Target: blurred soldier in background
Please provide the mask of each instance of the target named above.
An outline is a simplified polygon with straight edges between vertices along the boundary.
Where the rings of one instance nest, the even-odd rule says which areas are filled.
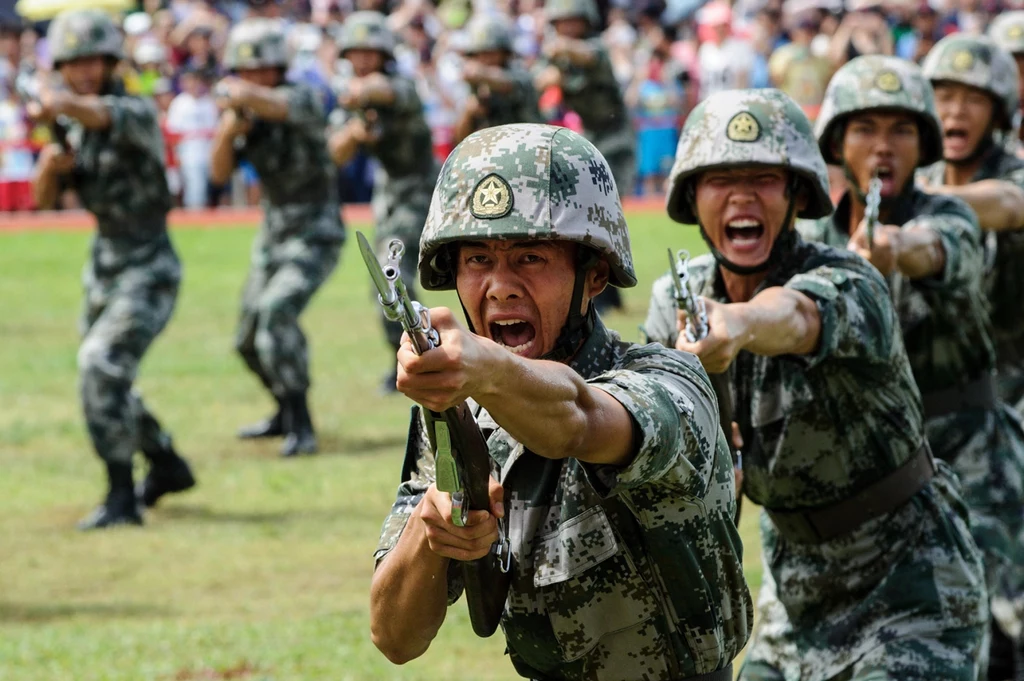
[[[944,135],[936,114],[933,89],[918,66],[892,57],[871,56],[854,59],[836,73],[828,88],[817,128],[820,149],[826,160],[843,167],[848,187],[833,216],[806,229],[805,234],[841,246],[845,244],[871,262],[888,279],[914,375],[922,394],[927,437],[937,458],[949,463],[959,476],[970,512],[971,532],[984,555],[988,589],[995,611],[1004,603],[999,619],[1013,628],[1019,627],[1020,612],[1013,612],[1021,574],[1019,555],[1024,512],[1024,436],[1019,416],[999,399],[993,374],[997,365],[984,286],[983,236],[974,211],[958,197],[924,193],[914,185],[914,169],[935,163],[946,155],[966,152],[963,135]],[[867,195],[873,176],[882,183],[877,226],[865,220]],[[955,58],[959,67],[980,56],[979,50]]]
[[[607,51],[598,33],[600,18],[594,0],[548,0],[543,11],[555,31],[545,39],[534,85],[540,94],[554,85],[560,88],[567,107],[579,115],[584,129],[583,133],[606,158],[621,198],[634,192],[636,165],[636,135]],[[594,301],[598,309],[622,308],[621,296],[617,288],[609,287]]]
[[[376,11],[355,12],[347,18],[338,36],[339,55],[351,65],[352,77],[338,84],[340,109],[332,113],[329,143],[331,157],[337,165],[345,165],[363,147],[377,159],[372,206],[375,223],[375,241],[379,258],[385,259],[387,246],[392,239],[399,238],[406,244],[401,266],[403,281],[415,299],[415,277],[420,235],[424,225],[439,167],[433,153],[431,132],[424,117],[422,104],[413,81],[396,73],[394,67],[395,36],[387,26],[385,17]],[[403,331],[399,324],[387,321],[381,314],[386,338],[397,353]],[[381,390],[386,393],[395,392],[396,368],[391,367],[382,379]]]
[[[465,42],[462,47],[462,53],[466,58],[463,69],[463,78],[472,91],[455,125],[454,140],[456,144],[473,132],[487,127],[515,123],[541,123],[542,119],[538,107],[538,96],[528,71],[515,60],[512,36],[505,19],[492,15],[483,15],[472,19],[464,30]]]
[[[180,279],[180,263],[168,235],[166,217],[171,205],[164,169],[164,146],[153,101],[126,95],[122,84],[111,75],[122,54],[122,37],[108,15],[97,10],[67,10],[51,23],[47,37],[54,63],[67,89],[42,89],[38,100],[29,104],[28,113],[37,120],[52,122],[59,116],[67,128],[67,145],[52,143],[41,152],[33,189],[39,207],[54,208],[62,186],[76,189],[85,208],[97,217],[98,231],[83,275],[86,297],[82,322],[83,339],[78,357],[84,413],[93,446],[107,467],[109,490],[105,500],[79,527],[86,530],[124,524],[143,524],[136,494],[150,507],[164,494],[190,488],[196,483],[187,463],[176,453],[169,437],[132,388],[141,357],[172,316]],[[140,448],[151,467],[138,492],[133,487],[132,456]]]
[[[1024,410],[1024,316],[1021,312],[1024,289],[1024,162],[1006,149],[1005,139],[1012,138],[1019,109],[1018,68],[1012,56],[988,38],[956,35],[942,39],[927,56],[922,68],[935,90],[936,108],[943,132],[943,159],[920,173],[925,192],[955,196],[967,202],[976,213],[984,236],[984,292],[988,299],[997,354],[999,393],[1004,402]],[[1024,677],[1024,638],[1020,634],[1024,616],[1024,521],[1020,520],[1024,510],[1020,505],[1003,509],[1011,537],[1010,572],[1001,584],[990,585],[994,622],[989,677],[990,681]]]
[[[345,235],[340,216],[334,168],[327,155],[323,130],[326,123],[322,98],[311,87],[289,84],[284,78],[288,60],[284,33],[277,20],[257,18],[243,21],[231,31],[224,60],[232,74],[220,81],[214,91],[222,111],[211,154],[211,177],[215,184],[225,184],[240,160],[247,160],[255,169],[262,183],[264,219],[252,249],[252,264],[242,297],[242,312],[236,340],[237,351],[277,401],[278,411],[266,420],[240,430],[239,438],[285,437],[280,453],[285,457],[316,452],[317,445],[307,400],[310,383],[307,340],[299,325],[299,315],[335,268]]]
[[[695,341],[681,331],[689,320],[678,311],[670,275],[655,282],[645,330],[653,340],[698,356],[709,373],[729,372],[744,455],[744,492],[764,509],[761,526],[764,577],[759,596],[759,621],[739,678],[748,681],[977,681],[988,612],[981,556],[970,535],[959,487],[949,467],[933,460],[926,438],[920,398],[884,279],[866,261],[846,251],[802,241],[794,230],[795,217],[820,218],[832,212],[826,166],[806,117],[795,102],[776,89],[720,91],[695,108],[684,125],[669,186],[668,214],[677,223],[697,224],[712,253],[691,261],[690,291],[706,299],[708,334]]]
[[[989,26],[988,34],[998,46],[1012,55],[1018,67],[1018,83],[1019,105],[1024,107],[1024,11],[1010,11],[998,15]],[[1021,113],[1018,109],[1013,118],[1013,124],[1016,129],[1016,138],[1008,147],[1020,155],[1024,150],[1018,142],[1024,134],[1024,129],[1021,125]]]

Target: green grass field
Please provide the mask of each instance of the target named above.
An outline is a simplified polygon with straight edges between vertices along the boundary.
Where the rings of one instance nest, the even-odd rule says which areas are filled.
[[[380,397],[375,393],[382,373],[393,359],[384,343],[353,233],[337,270],[303,317],[313,350],[313,409],[323,451],[316,457],[284,462],[276,457],[277,443],[245,444],[233,438],[236,427],[266,415],[272,404],[232,350],[237,301],[248,262],[252,228],[175,230],[173,237],[186,268],[176,315],[143,362],[138,387],[197,470],[201,485],[191,493],[168,499],[146,517],[146,527],[82,535],[73,525],[100,500],[105,488],[102,470],[88,443],[77,398],[76,364],[79,273],[88,249],[87,233],[40,232],[0,234],[0,342],[0,681],[113,681],[459,679],[515,679],[499,634],[485,641],[473,636],[463,603],[456,604],[428,654],[402,667],[392,666],[371,644],[368,633],[368,590],[377,536],[398,482],[410,403],[402,396]],[[704,250],[696,232],[657,217],[635,215],[630,223],[640,286],[626,293],[627,311],[606,320],[628,340],[636,340],[653,279],[666,267],[665,246]],[[754,589],[760,582],[755,516],[746,507],[743,524],[749,580]],[[432,294],[424,302],[449,305],[454,299]]]

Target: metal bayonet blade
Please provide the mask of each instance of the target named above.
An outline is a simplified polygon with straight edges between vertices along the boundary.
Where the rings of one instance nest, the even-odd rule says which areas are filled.
[[[390,297],[391,287],[384,274],[381,266],[371,246],[366,238],[361,231],[356,231],[357,239],[361,255],[375,285],[379,294],[383,297],[387,296]]]

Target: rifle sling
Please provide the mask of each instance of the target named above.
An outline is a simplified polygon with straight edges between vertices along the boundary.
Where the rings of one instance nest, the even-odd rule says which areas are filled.
[[[922,394],[925,419],[930,419],[972,409],[994,409],[998,403],[997,391],[994,378],[991,374],[987,374],[965,385],[943,390],[930,392]]]
[[[834,504],[816,509],[793,511],[765,509],[780,535],[788,541],[801,544],[820,544],[849,533],[868,521],[889,513],[901,507],[929,483],[935,473],[935,467],[930,448],[926,441],[912,457],[899,468],[851,496]]]

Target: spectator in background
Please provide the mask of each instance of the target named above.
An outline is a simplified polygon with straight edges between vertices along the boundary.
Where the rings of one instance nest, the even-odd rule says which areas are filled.
[[[34,172],[34,157],[29,142],[29,130],[22,107],[10,87],[11,81],[0,81],[0,211],[32,210],[35,204],[32,196],[31,183]]]
[[[850,11],[843,18],[829,45],[829,57],[834,68],[838,69],[848,61],[862,55],[893,55],[894,51],[893,38],[880,0],[850,0],[849,5]]]
[[[124,34],[124,53],[127,55],[134,55],[136,51],[138,44],[151,38],[150,33],[153,26],[153,21],[151,16],[144,12],[133,12],[125,17],[122,23],[122,31]]]
[[[829,81],[834,71],[829,60],[813,53],[811,46],[814,39],[818,34],[819,22],[816,11],[805,11],[788,19],[791,42],[777,49],[772,55],[768,66],[772,84],[787,94],[797,103],[812,122],[816,119]]]
[[[732,12],[730,6],[722,0],[714,0],[697,12],[698,36],[701,42],[697,55],[700,84],[700,99],[704,99],[717,92],[733,89],[743,89],[749,86],[754,59],[753,51],[747,42],[732,35]]]
[[[19,26],[13,23],[5,22],[0,22],[0,83],[6,83],[13,84],[17,76],[21,54],[20,35],[21,31]]]
[[[182,182],[176,152],[178,136],[170,130],[167,123],[168,111],[175,97],[173,85],[169,78],[162,78],[153,85],[153,97],[158,109],[158,121],[165,144],[165,157],[166,177],[169,190],[177,206],[181,205]]]
[[[671,58],[671,48],[674,36],[674,30],[658,28],[647,36],[655,42],[646,63],[644,73],[639,72],[626,94],[627,105],[634,113],[634,123],[637,131],[638,161],[637,173],[644,196],[661,193],[664,182],[673,164],[680,122],[686,113],[681,107],[684,101],[683,82],[685,72]]]
[[[176,155],[180,168],[182,183],[183,205],[189,209],[206,208],[210,181],[210,157],[214,132],[218,123],[219,111],[206,83],[199,72],[187,69],[180,76],[181,93],[174,98],[167,113],[167,130],[177,137]]]
[[[158,81],[166,77],[167,62],[169,53],[164,45],[154,40],[146,40],[137,43],[133,55],[134,68],[128,70],[124,77],[125,87],[130,94],[145,96],[152,96],[154,92],[153,88]]]
[[[895,45],[895,55],[903,59],[920,63],[938,40],[943,38],[938,13],[927,0],[923,0],[919,5],[911,20],[912,30],[900,36]]]
[[[773,53],[790,41],[787,37],[782,27],[782,11],[772,3],[764,7],[757,13],[755,21],[751,29],[750,42],[754,50],[752,66],[749,83],[749,87],[756,88],[766,88],[771,86],[768,62]]]
[[[608,26],[602,34],[602,38],[607,47],[615,76],[621,88],[625,90],[634,81],[634,58],[636,54],[635,49],[638,37],[637,30],[629,23],[627,13],[624,8],[617,7],[610,10]]]

